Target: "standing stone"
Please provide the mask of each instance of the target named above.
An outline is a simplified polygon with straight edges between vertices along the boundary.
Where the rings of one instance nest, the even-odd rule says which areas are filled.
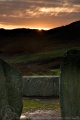
[[[0,59],[0,120],[19,120],[20,118],[20,117],[22,110],[22,78],[20,73],[5,62],[4,61]]]
[[[67,52],[64,56],[63,63],[62,61],[61,68],[60,83],[60,95],[61,111],[62,119],[65,120],[75,120],[73,119],[78,120],[80,120],[80,51],[76,50],[71,50]]]

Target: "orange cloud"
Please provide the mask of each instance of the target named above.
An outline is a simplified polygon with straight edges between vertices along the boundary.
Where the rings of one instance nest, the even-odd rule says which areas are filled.
[[[70,22],[75,21],[80,19],[80,1],[78,0],[74,1],[76,0],[36,0],[38,1],[34,0],[0,0],[0,27],[11,28],[20,27],[24,27],[37,28],[51,28],[67,24]]]

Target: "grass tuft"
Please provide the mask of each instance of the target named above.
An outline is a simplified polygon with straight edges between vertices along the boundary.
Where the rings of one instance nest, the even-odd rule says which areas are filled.
[[[57,99],[35,99],[27,98],[23,98],[23,113],[24,113],[29,111],[30,112],[37,110],[59,110],[60,108],[59,101],[58,97]]]

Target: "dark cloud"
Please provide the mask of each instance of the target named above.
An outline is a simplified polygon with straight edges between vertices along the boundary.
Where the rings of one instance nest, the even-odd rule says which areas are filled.
[[[66,0],[69,2],[73,4],[80,4],[80,0]]]

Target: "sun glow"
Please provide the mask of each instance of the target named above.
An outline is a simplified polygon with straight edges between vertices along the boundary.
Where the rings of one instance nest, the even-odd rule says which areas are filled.
[[[49,30],[49,28],[35,28],[39,31],[46,30]]]
[[[35,27],[37,28],[33,27],[31,28],[30,26],[30,29],[34,29],[40,31],[44,30],[48,30],[52,28],[47,28]]]
[[[38,31],[42,31],[44,29],[38,29]]]

